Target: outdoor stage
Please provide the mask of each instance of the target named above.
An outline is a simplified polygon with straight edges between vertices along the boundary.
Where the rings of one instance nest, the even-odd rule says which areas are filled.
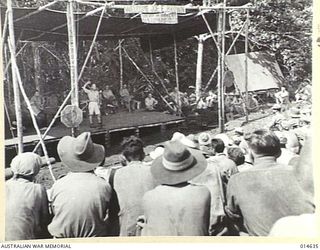
[[[90,128],[88,117],[85,117],[79,128],[79,133],[90,131],[94,142],[105,145],[106,149],[110,147],[120,143],[123,137],[133,135],[140,135],[151,129],[155,132],[165,131],[167,127],[184,123],[185,119],[179,116],[158,112],[137,111],[131,112],[123,112],[125,111],[114,114],[110,114],[106,116],[102,116],[103,122],[103,128]],[[45,139],[45,142],[49,152],[49,156],[57,158],[56,146],[61,137],[68,135],[71,135],[71,129],[64,126],[62,123],[58,122],[50,131]],[[17,138],[5,139],[6,155],[6,168],[8,165],[16,154],[16,150]],[[32,151],[39,140],[35,132],[29,129],[24,135],[24,147],[25,151]],[[107,154],[111,154],[113,150],[108,150]],[[45,133],[43,129],[41,133]]]

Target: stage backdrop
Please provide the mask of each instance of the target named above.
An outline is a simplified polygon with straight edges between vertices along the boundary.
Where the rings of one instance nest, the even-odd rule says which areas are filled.
[[[285,84],[285,80],[279,66],[274,57],[273,57],[266,52],[252,52],[248,54],[248,91],[255,91],[278,88]],[[227,66],[234,76],[234,81],[237,86],[236,86],[241,92],[245,92],[245,53],[239,54],[230,55],[226,56],[226,62]]]

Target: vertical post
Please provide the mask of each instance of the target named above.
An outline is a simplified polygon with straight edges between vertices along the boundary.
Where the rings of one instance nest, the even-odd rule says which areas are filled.
[[[175,34],[173,35],[174,41],[174,51],[175,67],[176,84],[177,92],[177,101],[178,111],[178,115],[181,115],[181,108],[180,91],[179,83],[178,66],[178,60],[177,47],[176,38]]]
[[[71,95],[71,104],[77,106],[78,108],[79,104],[78,89],[77,79],[78,77],[77,56],[77,51],[76,36],[75,23],[74,16],[74,12],[73,8],[74,0],[68,0],[67,7],[67,14],[66,12],[67,17],[68,37],[69,56],[70,64],[70,72],[71,90],[73,86],[73,92]]]
[[[15,110],[17,126],[18,148],[18,153],[23,153],[23,132],[22,119],[21,108],[20,95],[19,88],[17,80],[17,77],[15,72],[14,65],[11,63],[12,77],[13,88],[14,94],[14,98]],[[14,61],[16,54],[15,56],[16,51],[15,42],[14,30],[13,19],[12,6],[12,2],[11,0],[7,0],[8,21],[9,31],[9,36],[8,41],[11,45],[12,46],[12,50],[10,53],[11,57],[11,61],[12,63]]]
[[[148,40],[149,44],[149,54],[151,65],[152,71],[156,72],[155,71],[155,68],[153,58],[152,45],[150,37]]]
[[[120,75],[120,89],[122,89],[123,85],[123,65],[122,50],[122,40],[119,39],[119,46],[118,44],[119,50],[119,59]]]
[[[245,109],[246,117],[246,121],[247,123],[249,119],[248,108],[249,103],[248,94],[248,42],[249,24],[249,9],[247,9],[246,21],[245,36],[245,103],[246,111]]]
[[[40,56],[38,44],[36,42],[32,42],[32,48],[34,59],[34,72],[35,70],[34,78],[36,90],[38,90],[41,96],[43,94],[42,91],[40,81],[41,74],[40,61]]]
[[[69,54],[70,66],[70,76],[71,90],[73,89],[72,93],[71,94],[71,104],[79,108],[78,80],[78,76],[77,57],[76,31],[75,27],[74,12],[73,8],[74,0],[68,0],[67,5],[67,14],[66,12],[67,17],[68,39]],[[76,136],[76,128],[72,128],[71,132],[72,136]]]
[[[222,119],[221,123],[221,127],[220,131],[223,132],[224,132],[225,117],[224,98],[225,88],[224,83],[225,69],[224,71],[225,63],[225,36],[226,16],[226,0],[224,0],[224,2],[222,14],[222,22],[221,33],[222,31],[221,38],[221,81],[221,97],[222,95],[221,104],[221,114],[222,112],[221,119]]]
[[[11,106],[13,102],[12,97],[12,90],[11,92],[12,85],[9,83],[11,83],[11,79],[10,75],[8,71],[5,71],[4,74],[5,74],[4,77],[6,78],[7,92],[8,102],[9,106]],[[8,65],[10,62],[8,52],[8,47],[6,43],[2,46],[4,46],[4,65]]]
[[[222,132],[223,132],[224,128],[223,129],[224,125],[223,119],[224,121],[223,106],[222,108],[223,102],[223,97],[224,99],[222,88],[222,80],[223,76],[222,73],[222,69],[223,65],[221,65],[221,55],[222,53],[218,51],[218,63],[217,67],[218,71],[218,85],[217,83],[218,91],[218,115],[219,131]],[[222,39],[222,15],[221,10],[219,10],[218,17],[218,27],[217,31],[218,35],[218,39],[217,43],[219,47],[218,46],[218,50],[221,45]]]
[[[203,52],[204,44],[203,46],[204,40],[204,36],[202,33],[198,38],[198,49],[197,58],[196,77],[195,92],[197,101],[200,99],[201,95],[202,76],[202,70],[203,56]]]

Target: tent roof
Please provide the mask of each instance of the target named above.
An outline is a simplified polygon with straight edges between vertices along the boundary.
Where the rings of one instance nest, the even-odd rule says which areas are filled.
[[[207,28],[201,16],[198,11],[188,11],[183,14],[178,14],[178,24],[148,24],[142,22],[140,15],[130,14],[122,14],[115,16],[111,16],[107,14],[103,17],[97,40],[117,39],[131,37],[148,38],[154,38],[165,43],[168,38],[175,34],[177,40],[182,40],[192,36],[207,32]],[[29,14],[37,10],[36,8],[14,8],[13,10],[15,33],[16,31],[16,38],[26,41],[63,41],[68,39],[67,24],[66,13],[61,11],[45,10],[30,16]],[[92,40],[100,17],[99,14],[88,16],[84,13],[76,13],[75,15],[77,34],[77,39],[82,40]],[[216,28],[216,14],[212,12],[205,14],[214,31]],[[1,22],[3,26],[6,8],[1,7]]]
[[[270,89],[278,88],[284,83],[284,78],[279,66],[274,57],[273,57],[266,52],[251,52],[248,56],[248,91],[256,91]],[[241,92],[245,92],[245,53],[239,54],[230,55],[226,56],[226,62],[229,69],[234,74],[235,83]]]

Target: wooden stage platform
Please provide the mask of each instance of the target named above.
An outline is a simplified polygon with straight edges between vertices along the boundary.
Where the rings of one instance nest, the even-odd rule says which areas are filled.
[[[79,133],[90,131],[92,134],[93,141],[97,143],[102,144],[107,148],[120,142],[123,137],[134,134],[138,135],[146,130],[155,129],[159,128],[159,131],[163,131],[168,127],[178,125],[184,122],[184,118],[177,116],[160,112],[135,111],[133,112],[121,112],[114,114],[110,114],[106,116],[102,116],[103,122],[103,128],[90,128],[88,117],[85,117],[79,128]],[[45,140],[50,156],[57,157],[56,146],[60,138],[67,135],[71,135],[71,129],[66,127],[59,122],[49,132]],[[24,139],[25,151],[32,151],[34,147],[38,143],[38,138],[34,130],[35,129],[30,129],[24,133]],[[16,150],[17,138],[8,139],[5,140],[6,154],[6,163],[10,163],[12,158],[16,155]],[[43,134],[44,130],[42,130]]]

